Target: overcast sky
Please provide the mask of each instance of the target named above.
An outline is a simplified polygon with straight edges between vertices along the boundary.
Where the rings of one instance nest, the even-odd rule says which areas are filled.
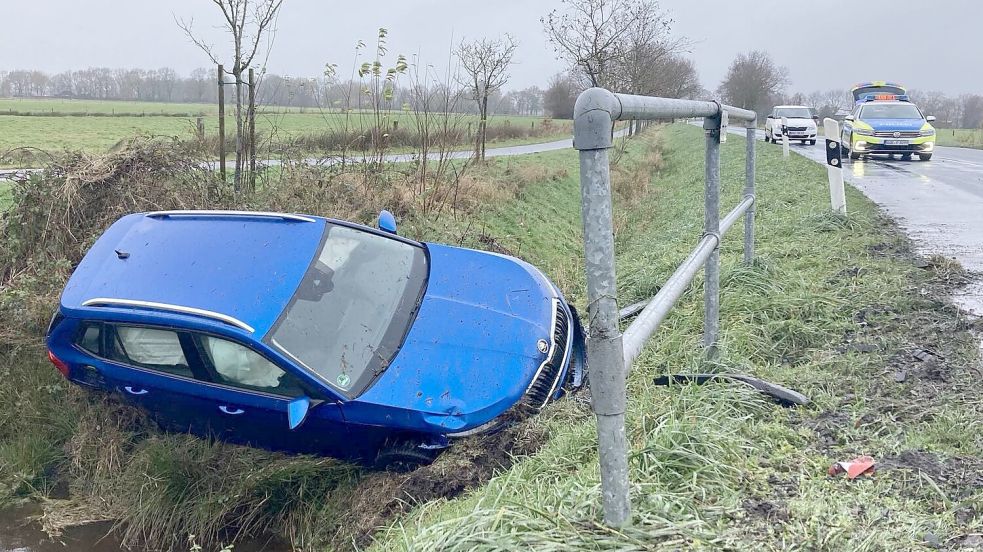
[[[660,4],[676,21],[672,32],[695,41],[690,56],[696,62],[704,87],[715,90],[735,54],[761,48],[771,53],[777,62],[790,70],[792,92],[845,87],[862,80],[891,79],[922,90],[941,90],[951,94],[983,92],[983,0],[895,0],[890,2],[839,0],[662,0]],[[544,38],[539,18],[561,3],[556,0],[285,0],[268,66],[270,72],[296,76],[320,76],[326,62],[338,63],[344,76],[350,68],[356,41],[374,42],[377,27],[389,28],[392,53],[418,54],[427,63],[445,66],[451,40],[512,33],[521,43],[510,87],[544,86],[550,76],[561,68]],[[184,74],[209,63],[206,56],[189,43],[173,21],[173,15],[194,19],[196,28],[216,45],[223,45],[224,35],[217,29],[221,15],[208,0],[4,0],[4,23],[0,36],[0,69],[40,69],[50,72],[93,66],[155,68],[169,66]]]

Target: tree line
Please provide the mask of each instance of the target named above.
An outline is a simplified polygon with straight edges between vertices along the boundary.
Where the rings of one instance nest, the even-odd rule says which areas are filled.
[[[852,110],[854,103],[852,94],[845,88],[837,88],[806,93],[799,92],[791,93],[787,91],[789,84],[788,69],[775,63],[766,52],[754,51],[737,55],[717,91],[725,103],[763,113],[769,113],[773,106],[783,104],[808,106],[821,118],[841,116]],[[954,97],[939,91],[909,90],[909,96],[925,115],[937,116],[935,126],[943,128],[958,128],[977,129],[983,127],[983,96],[975,94],[965,94]]]

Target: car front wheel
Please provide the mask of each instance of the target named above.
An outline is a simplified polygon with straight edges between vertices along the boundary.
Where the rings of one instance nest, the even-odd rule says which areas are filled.
[[[378,453],[374,463],[376,469],[400,473],[408,472],[432,463],[438,454],[437,450],[421,448],[418,442],[404,439],[388,441]]]
[[[929,153],[927,154],[919,154],[918,156],[921,161],[928,161],[932,159],[933,154]]]

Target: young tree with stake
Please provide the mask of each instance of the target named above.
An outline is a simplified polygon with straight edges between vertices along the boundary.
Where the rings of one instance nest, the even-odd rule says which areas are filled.
[[[265,43],[267,53],[275,35],[275,22],[283,0],[210,0],[222,12],[224,29],[230,34],[232,45],[232,59],[231,70],[226,72],[234,77],[236,108],[236,156],[234,178],[235,189],[240,192],[243,188],[243,179],[242,175],[245,164],[245,153],[249,145],[244,133],[248,130],[243,110],[244,92],[243,86],[245,82],[243,76],[250,68]],[[193,21],[176,20],[178,25],[193,43],[206,53],[215,65],[223,65],[215,51],[214,47],[192,32]],[[254,113],[255,105],[248,105],[249,113]]]

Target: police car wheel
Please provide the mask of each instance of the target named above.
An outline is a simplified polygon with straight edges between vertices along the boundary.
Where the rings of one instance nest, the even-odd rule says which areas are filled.
[[[908,153],[909,154],[903,154],[901,157],[902,160],[906,161],[910,161],[912,158],[912,154]]]
[[[857,153],[851,151],[849,154],[850,159],[853,160],[859,160],[861,157],[861,155]]]
[[[922,161],[928,161],[932,158],[932,154],[930,153],[928,154],[919,154],[919,159]]]

